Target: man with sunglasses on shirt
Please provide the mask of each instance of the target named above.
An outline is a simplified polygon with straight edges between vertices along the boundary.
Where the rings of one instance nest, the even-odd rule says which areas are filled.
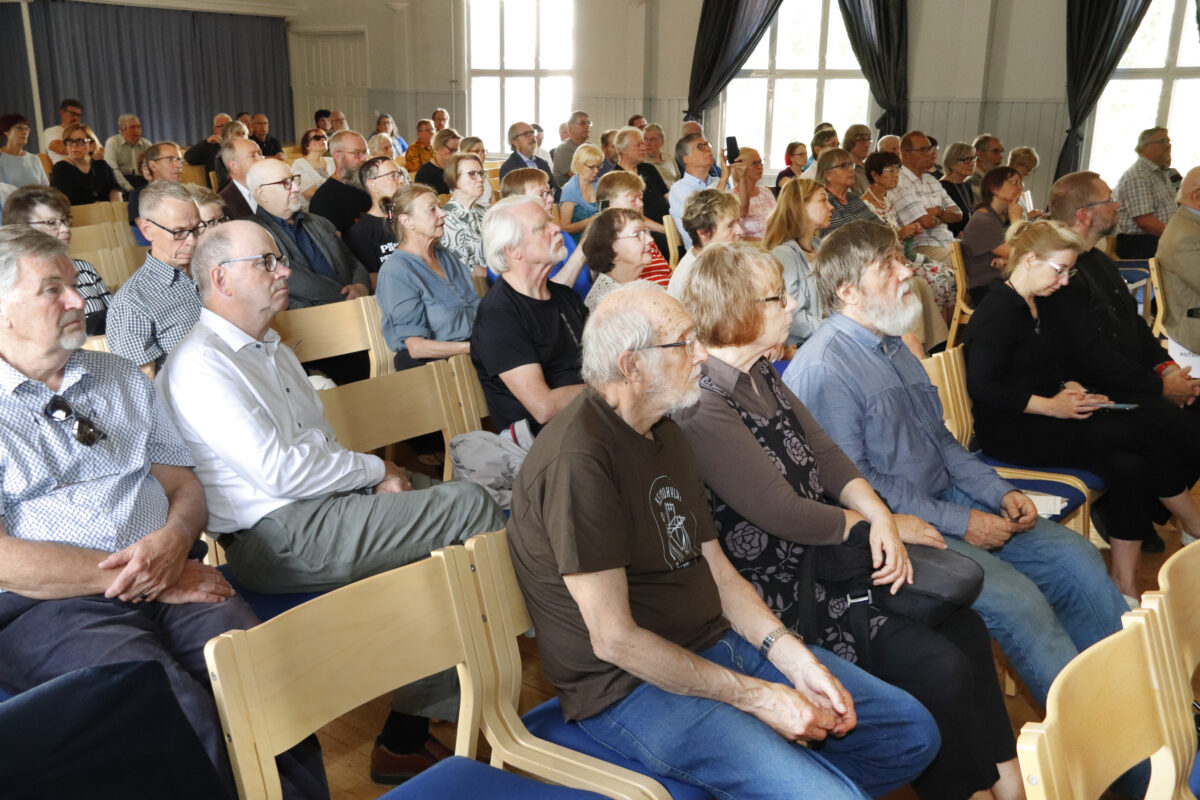
[[[165,668],[173,693],[232,798],[235,789],[203,656],[204,642],[223,631],[257,625],[257,617],[215,569],[202,563],[198,539],[207,516],[202,487],[192,471],[192,458],[152,385],[126,360],[104,353],[79,350],[86,338],[83,305],[66,243],[30,227],[15,225],[0,229],[0,486],[0,685],[19,693],[80,668],[138,660],[155,660]],[[317,745],[311,740],[281,760],[286,797],[327,797]],[[87,753],[121,773],[124,752],[137,747],[139,730],[128,730],[125,740]],[[294,758],[303,748],[307,760],[301,773]],[[152,776],[141,775],[141,788],[154,785]],[[76,752],[72,763],[88,762]]]
[[[163,180],[147,186],[139,197],[140,215],[137,221],[138,230],[151,246],[142,266],[117,291],[110,306],[107,325],[108,344],[111,351],[140,365],[150,377],[161,367],[167,356],[191,329],[199,317],[200,303],[189,269],[196,238],[200,232],[200,216],[195,202],[181,183]]]

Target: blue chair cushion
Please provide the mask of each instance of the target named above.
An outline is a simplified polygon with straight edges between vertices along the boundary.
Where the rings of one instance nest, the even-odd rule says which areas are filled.
[[[976,454],[986,463],[995,468],[1005,468],[1041,471],[1068,475],[1078,478],[1092,491],[1103,491],[1106,487],[1102,478],[1094,473],[1085,470],[1069,467],[1054,465],[1041,465],[1034,467],[1027,467],[1001,461],[980,452]]]
[[[610,749],[600,744],[577,725],[564,720],[558,699],[554,698],[530,710],[522,718],[528,730],[536,736],[568,748],[644,775],[648,775],[663,785],[675,800],[711,800],[711,794],[695,786],[650,773],[643,764],[616,754]]]
[[[1025,492],[1033,491],[1063,497],[1067,500],[1066,504],[1060,512],[1049,517],[1051,521],[1060,522],[1074,512],[1083,502],[1082,493],[1064,484],[1052,481],[1029,480],[1023,479],[1006,479],[1018,489]]]
[[[462,756],[454,756],[442,761],[383,795],[379,800],[397,800],[401,798],[419,798],[423,800],[462,800],[466,798],[487,798],[491,800],[526,800],[603,800],[605,796],[592,792],[544,783],[496,768]]]
[[[227,564],[218,567],[219,571],[223,574],[238,594],[242,596],[263,622],[318,596],[325,592],[307,592],[276,594],[268,594],[256,592],[248,589],[239,583],[230,570]]]

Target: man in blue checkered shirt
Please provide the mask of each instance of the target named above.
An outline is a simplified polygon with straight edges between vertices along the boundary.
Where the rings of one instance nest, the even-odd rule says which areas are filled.
[[[251,628],[259,620],[217,571],[199,561],[198,538],[207,516],[202,487],[192,472],[192,459],[151,384],[132,362],[109,354],[78,350],[86,338],[82,298],[76,288],[76,274],[65,244],[25,225],[0,228],[0,686],[20,692],[78,668],[125,661],[155,660],[166,669],[174,694],[231,795],[235,789],[202,652],[208,639],[231,628]],[[328,797],[316,746],[308,742],[302,757],[315,760],[315,767],[298,768],[293,755],[281,759],[291,797]]]

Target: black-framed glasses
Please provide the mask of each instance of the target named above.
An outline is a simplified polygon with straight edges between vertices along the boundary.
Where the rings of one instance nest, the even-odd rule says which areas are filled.
[[[64,146],[76,145],[85,146],[93,141],[89,138],[67,138],[63,140]]]
[[[1111,195],[1106,199],[1092,202],[1084,204],[1079,207],[1081,209],[1089,209],[1101,206],[1119,203]]]
[[[369,181],[385,179],[386,178],[394,178],[398,180],[400,179],[402,173],[398,170],[390,172],[384,173],[372,177],[368,179]]]
[[[910,152],[925,153],[929,153],[933,152],[937,149],[934,145],[930,145],[923,147],[910,147],[905,149]]]
[[[289,190],[299,184],[301,177],[297,174],[291,174],[287,178],[277,181],[259,184],[259,188],[265,188],[270,186],[279,185],[283,186]]]
[[[220,215],[210,220],[202,220],[199,229],[202,232],[206,230],[220,225],[230,220],[229,218],[223,214]]]
[[[69,214],[64,217],[41,220],[30,220],[27,224],[31,226],[39,226],[49,230],[54,230],[63,227],[70,228],[73,222],[73,217]]]
[[[183,158],[176,156],[163,156],[149,160],[153,162],[168,161],[177,166],[182,166],[186,163]]]
[[[71,422],[71,434],[81,444],[90,448],[100,441],[106,438],[106,434],[89,418],[76,413],[62,396],[55,394],[42,410],[45,416],[53,421],[62,423]]]
[[[160,229],[171,234],[174,241],[185,241],[189,236],[196,237],[203,231],[203,226],[201,225],[191,229],[181,229],[175,230],[166,227],[149,218],[143,218]]]
[[[290,267],[290,259],[286,254],[266,253],[220,261],[217,265],[222,265],[231,263],[250,262],[254,262],[254,266],[259,268],[268,273],[274,273],[281,264],[286,268]]]
[[[851,162],[842,162],[832,166],[830,169],[842,169],[846,168],[853,169],[855,163]]]
[[[693,355],[696,342],[694,335],[692,338],[687,338],[674,342],[650,345],[638,348],[634,348],[632,352],[655,349],[685,348],[688,355]]]

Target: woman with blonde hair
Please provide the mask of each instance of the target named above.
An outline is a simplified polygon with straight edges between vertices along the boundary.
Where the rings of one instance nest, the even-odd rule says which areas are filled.
[[[561,190],[559,210],[559,225],[568,233],[575,234],[585,229],[593,216],[598,213],[595,190],[601,166],[604,160],[603,154],[598,146],[585,142],[576,149],[571,162],[572,176]]]
[[[965,335],[967,384],[973,403],[976,433],[984,451],[993,457],[1023,466],[1061,465],[1099,473],[1108,488],[1093,510],[1110,540],[1112,580],[1132,605],[1139,594],[1136,578],[1142,540],[1155,532],[1152,524],[1159,502],[1178,518],[1185,533],[1200,534],[1200,511],[1189,495],[1194,455],[1150,401],[1126,410],[1113,410],[1109,397],[1091,392],[1073,378],[1073,365],[1058,356],[1054,315],[1043,318],[1044,301],[1070,281],[1078,254],[1090,248],[1072,229],[1053,221],[1019,221],[1005,235],[1010,251],[1004,279],[997,278],[974,312]]]
[[[480,137],[474,136],[467,136],[460,140],[459,147],[459,152],[475,155],[479,160],[486,168],[487,156],[486,146]],[[483,195],[477,202],[480,207],[486,208],[490,206],[494,199],[492,186],[485,170],[483,181]]]
[[[829,227],[833,208],[828,199],[826,190],[819,182],[804,178],[793,178],[783,185],[775,210],[768,219],[762,243],[763,249],[768,251],[782,264],[784,289],[796,302],[786,344],[793,346],[801,345],[816,332],[823,320],[815,279],[810,265],[818,247],[815,242],[817,232]]]

